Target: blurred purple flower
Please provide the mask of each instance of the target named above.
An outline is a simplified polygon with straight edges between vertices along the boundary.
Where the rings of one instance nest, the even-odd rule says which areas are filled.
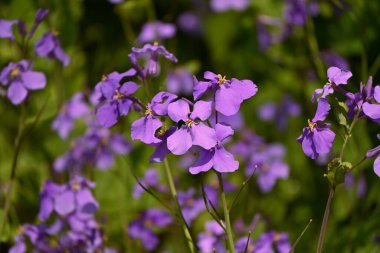
[[[141,32],[137,39],[139,43],[144,44],[142,43],[147,43],[156,41],[160,41],[174,37],[176,33],[176,29],[175,25],[168,23],[164,23],[160,21],[152,21],[154,22],[149,22],[144,24],[142,28]]]
[[[15,39],[13,32],[13,25],[17,24],[20,21],[16,20],[8,20],[0,19],[0,38],[4,39],[8,39],[13,40]]]
[[[27,60],[23,60],[16,63],[11,63],[2,70],[0,74],[0,82],[4,85],[9,85],[7,92],[7,96],[14,105],[18,105],[22,103],[26,98],[29,90],[36,90],[43,89],[46,85],[46,79],[45,75],[41,72],[31,71],[32,66]]]
[[[189,12],[184,12],[179,16],[177,20],[177,24],[180,29],[193,35],[201,35],[202,33],[202,25],[198,15],[192,12],[188,11]]]
[[[324,121],[328,114],[331,107],[328,102],[325,98],[320,98],[318,101],[317,111],[313,119],[308,121],[309,126],[304,128],[302,134],[298,137],[297,141],[302,144],[302,148],[304,153],[312,159],[316,159],[321,154],[325,154],[329,153],[332,147],[335,136],[334,132],[330,130],[330,124],[324,123],[319,123],[319,121]]]
[[[276,121],[278,129],[283,130],[286,128],[289,116],[295,117],[299,115],[301,111],[301,108],[299,104],[293,101],[293,100],[289,95],[285,95],[282,99],[279,104],[275,104],[271,102],[266,103],[258,109],[258,117],[264,121]]]
[[[54,170],[58,172],[65,170],[69,170],[75,173],[79,172],[86,166],[95,166],[103,170],[107,169],[113,165],[114,161],[114,154],[120,154],[125,155],[129,153],[131,149],[131,144],[125,139],[123,135],[111,133],[108,129],[92,127],[83,135],[74,140],[69,151],[60,157],[57,158],[54,163]]]
[[[84,97],[83,93],[75,93],[69,101],[64,104],[59,113],[55,119],[52,124],[52,128],[57,131],[59,135],[62,139],[66,139],[70,133],[72,129],[74,124],[74,120],[86,116],[89,112],[89,107],[85,101],[84,102]]]
[[[155,76],[159,74],[159,70],[160,66],[158,60],[158,55],[162,55],[169,60],[176,63],[178,59],[174,55],[168,52],[164,46],[157,43],[152,44],[146,44],[141,48],[132,48],[132,52],[128,55],[130,59],[140,78],[145,79],[149,76]],[[146,67],[141,67],[138,60],[142,58],[146,59]]]
[[[106,76],[103,76],[102,80],[95,86],[94,92],[92,96],[92,101],[97,100],[98,102],[95,111],[96,111],[97,121],[101,126],[110,127],[116,124],[120,116],[125,116],[129,114],[131,107],[137,100],[132,95],[141,87],[134,82],[128,81],[120,85],[120,81],[125,77],[133,76],[136,73],[134,69],[130,69],[123,73],[113,72]]]
[[[366,182],[363,174],[362,173],[358,179],[359,180],[355,180],[355,176],[351,173],[346,173],[345,175],[345,179],[344,183],[347,189],[348,188],[352,188],[356,190],[357,195],[359,198],[363,198],[365,195],[367,191],[367,184]]]
[[[165,192],[167,191],[167,187],[159,183],[159,176],[156,169],[155,168],[151,168],[146,171],[146,172],[144,176],[140,181],[144,186],[144,187],[151,188],[155,189],[161,192]],[[145,192],[143,188],[137,183],[136,183],[134,187],[133,192],[132,194],[134,199],[139,199],[141,195]]]
[[[216,134],[214,129],[209,127],[204,122],[197,122],[198,120],[205,121],[210,117],[212,110],[212,102],[206,101],[199,101],[194,104],[192,113],[190,111],[190,107],[188,102],[183,99],[180,99],[168,105],[168,115],[174,122],[181,123],[175,132],[168,137],[167,142],[167,147],[173,154],[178,155],[184,154],[194,145],[200,146],[207,150],[210,149],[216,145]]]
[[[263,234],[259,237],[255,243],[255,251],[253,251],[259,253],[270,252],[274,252],[273,246],[274,247],[275,247],[276,252],[281,253],[289,253],[291,248],[291,243],[289,242],[288,235],[285,233],[279,233],[274,231],[270,231]]]
[[[182,213],[187,224],[191,224],[194,219],[198,217],[200,213],[206,209],[203,198],[199,197],[200,198],[195,198],[195,191],[192,187],[185,192],[178,192],[178,200],[181,207]]]
[[[140,214],[139,218],[129,223],[128,228],[128,233],[131,238],[141,240],[142,244],[145,249],[149,251],[153,250],[157,247],[159,243],[159,239],[157,235],[153,230],[154,227],[163,228],[167,226],[172,223],[172,217],[167,213],[158,209],[150,209]]]
[[[306,0],[286,0],[285,3],[285,12],[284,16],[287,23],[293,26],[303,26],[306,24],[307,16],[307,5]]]
[[[68,65],[70,61],[70,57],[65,53],[61,47],[60,42],[58,39],[57,35],[51,32],[46,32],[41,39],[36,42],[35,47],[35,51],[36,55],[43,57],[54,58],[62,62],[63,65],[66,66]]]
[[[211,90],[215,91],[215,110],[227,116],[230,116],[235,114],[239,111],[241,103],[245,100],[255,95],[257,91],[257,87],[252,81],[248,80],[240,80],[233,78],[229,80],[219,74],[217,75],[207,70],[204,74],[204,78],[208,81],[199,81],[194,78],[194,90],[193,92],[194,100],[198,100],[202,95]]]
[[[169,104],[177,98],[177,96],[173,94],[166,92],[159,92],[153,97],[152,101],[148,104],[146,109],[145,116],[139,119],[132,123],[131,130],[131,136],[133,141],[137,139],[147,144],[160,143],[162,140],[156,137],[156,132],[162,125],[162,121],[156,116],[166,116],[168,113],[168,108]]]
[[[225,237],[225,235],[224,231],[216,221],[210,221],[205,223],[205,232],[203,233],[198,234],[198,241],[197,245],[202,253],[209,253],[211,252],[224,253],[226,252],[225,247],[223,241]]]
[[[380,145],[370,150],[366,153],[366,157],[369,158],[377,156],[374,162],[374,171],[376,175],[380,177]],[[380,134],[378,134],[376,138],[380,140]]]
[[[247,0],[211,0],[211,9],[216,12],[224,12],[228,10],[235,10],[242,11],[246,9],[249,5],[249,1]]]
[[[224,141],[232,136],[234,132],[233,129],[229,126],[217,123],[215,126],[216,138],[217,141],[214,147],[209,150],[202,149],[199,159],[189,168],[190,174],[196,174],[207,171],[213,168],[220,173],[233,172],[237,170],[239,166],[239,162],[234,159],[233,155],[226,150],[223,146]]]
[[[324,51],[320,53],[320,56],[325,63],[329,66],[335,66],[341,69],[349,70],[349,64],[346,60],[336,53],[332,51]]]
[[[169,73],[167,79],[167,90],[172,93],[179,95],[182,95],[187,96],[192,94],[193,90],[193,78],[191,74],[187,69],[182,67],[178,67]]]

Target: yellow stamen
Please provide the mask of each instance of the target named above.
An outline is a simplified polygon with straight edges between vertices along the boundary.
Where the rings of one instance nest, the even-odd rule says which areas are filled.
[[[75,181],[71,184],[71,188],[74,190],[79,190],[81,187],[80,183],[76,181]]]
[[[166,132],[167,130],[165,126],[162,126],[158,132],[159,137],[160,136],[163,136]]]
[[[105,75],[102,75],[101,81],[104,81],[108,79],[108,76],[104,74]]]
[[[20,235],[25,233],[25,228],[22,226],[21,226],[17,228],[17,233],[20,234]]]
[[[17,67],[16,67],[12,69],[10,73],[10,76],[12,79],[20,76],[20,69]]]
[[[280,240],[281,238],[281,234],[277,233],[275,233],[273,240],[276,242]]]
[[[310,129],[313,130],[315,129],[313,128],[315,128],[317,124],[313,122],[308,119],[308,124]]]
[[[147,107],[146,106],[145,116],[151,115],[152,117],[153,113],[152,109],[151,109]]]
[[[218,84],[221,85],[225,83],[227,81],[226,76],[223,76],[219,74],[217,75],[218,79]]]
[[[113,98],[116,100],[119,100],[125,98],[125,95],[122,94],[118,91],[120,90],[115,90],[116,96],[115,94]]]
[[[153,45],[156,46],[160,45],[159,44],[159,42],[158,41],[154,41]]]
[[[152,228],[153,226],[153,224],[151,220],[146,220],[145,219],[144,224],[147,228]]]
[[[186,121],[186,125],[187,127],[191,127],[194,123],[194,121],[190,119],[187,119]]]

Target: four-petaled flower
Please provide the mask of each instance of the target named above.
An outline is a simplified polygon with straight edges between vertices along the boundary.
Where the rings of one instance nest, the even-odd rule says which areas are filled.
[[[35,51],[36,55],[43,57],[54,58],[62,62],[63,65],[66,66],[68,65],[70,61],[70,57],[65,53],[61,47],[60,42],[58,39],[56,34],[51,32],[46,32],[41,39],[36,42],[35,47]]]
[[[330,106],[328,102],[325,98],[320,98],[318,102],[317,112],[312,120],[308,120],[309,126],[304,128],[302,134],[298,137],[297,141],[302,144],[302,148],[304,153],[312,159],[316,159],[321,154],[325,154],[329,153],[333,143],[335,137],[335,133],[330,130],[330,124],[326,123],[319,123],[319,121],[324,121],[326,118],[330,109]]]

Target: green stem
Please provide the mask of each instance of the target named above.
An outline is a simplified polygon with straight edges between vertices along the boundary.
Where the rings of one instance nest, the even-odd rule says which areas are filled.
[[[165,171],[169,185],[169,188],[173,198],[177,206],[178,212],[183,221],[183,225],[182,228],[184,233],[191,253],[195,253],[194,241],[191,235],[189,227],[186,222],[183,216],[178,199],[173,177],[172,175],[170,166],[168,161],[166,157],[164,160],[164,165]]]
[[[226,197],[224,189],[222,175],[219,173],[217,173],[218,177],[219,184],[220,190],[220,197],[221,197],[224,214],[226,224],[226,228],[228,243],[229,252],[231,253],[235,253],[235,249],[234,242],[231,225],[229,214],[229,211],[227,206]]]
[[[317,40],[315,34],[314,24],[312,18],[308,18],[306,25],[307,38],[312,57],[319,79],[322,80],[325,78],[325,74],[324,67],[323,63],[319,55],[319,48]]]
[[[4,229],[7,222],[8,214],[11,204],[11,200],[14,181],[15,181],[18,159],[21,148],[23,133],[24,128],[23,127],[24,123],[24,119],[25,113],[24,114],[25,107],[23,106],[18,126],[17,135],[15,139],[15,146],[14,151],[11,168],[11,172],[9,184],[6,195],[2,223],[1,221],[0,228],[0,239],[3,235]]]
[[[332,186],[330,190],[330,191],[324,214],[321,228],[319,237],[317,249],[317,253],[321,253],[322,251],[325,235],[327,228],[328,220],[330,212],[332,202],[335,191],[335,186]]]

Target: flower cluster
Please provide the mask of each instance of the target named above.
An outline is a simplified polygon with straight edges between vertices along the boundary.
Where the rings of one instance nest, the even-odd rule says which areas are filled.
[[[56,184],[50,181],[46,181],[40,196],[40,210],[37,218],[43,223],[36,225],[30,224],[26,224],[20,227],[19,232],[15,239],[16,243],[10,250],[11,253],[20,253],[29,252],[28,248],[31,247],[31,251],[42,252],[111,252],[112,249],[103,247],[103,235],[100,224],[94,219],[94,215],[98,208],[98,204],[90,190],[96,185],[90,181],[80,177],[75,177],[67,183],[63,185]]]

